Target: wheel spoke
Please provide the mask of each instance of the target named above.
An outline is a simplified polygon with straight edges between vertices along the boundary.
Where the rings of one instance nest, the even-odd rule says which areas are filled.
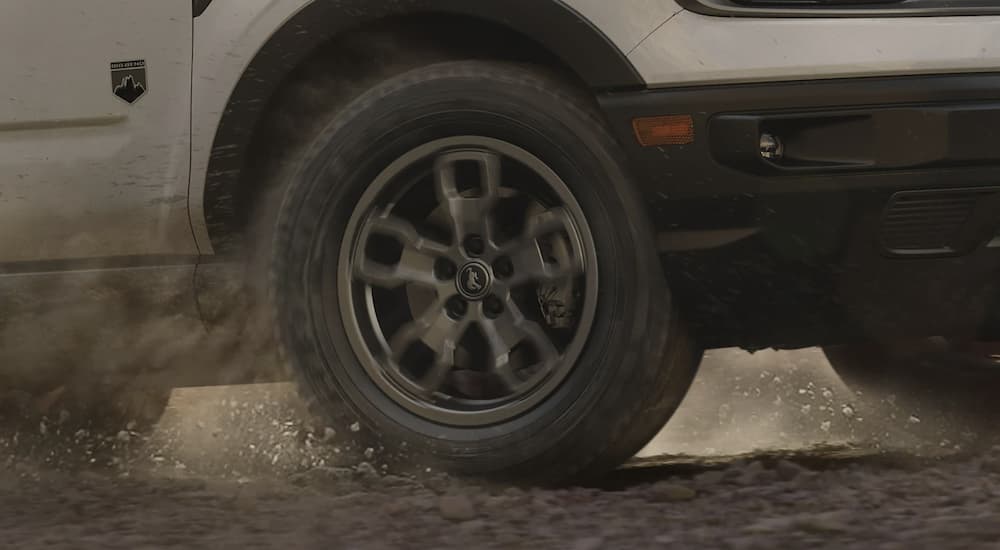
[[[449,343],[453,345],[461,335],[458,331],[464,324],[449,317],[440,302],[434,302],[423,315],[399,328],[393,336],[390,342],[390,348],[394,360],[398,360],[416,341],[421,341],[436,354],[442,354],[447,347]]]
[[[553,208],[530,217],[526,222],[521,236],[504,246],[500,253],[509,255],[514,269],[510,284],[514,286],[528,282],[552,282],[581,274],[584,269],[582,257],[582,245],[576,232],[569,212],[562,208]],[[547,262],[537,239],[557,232],[564,232],[569,240],[568,247],[562,247],[564,253],[557,263]]]
[[[483,322],[483,331],[488,341],[493,362],[492,367],[493,372],[509,392],[517,392],[522,382],[517,377],[510,362],[510,354],[512,350],[523,338],[510,321],[497,320]]]
[[[559,353],[549,337],[538,323],[533,321],[525,321],[522,327],[527,339],[533,344],[543,363],[547,364],[559,359]]]
[[[368,228],[368,234],[379,234],[395,238],[407,249],[434,255],[445,255],[450,250],[447,245],[421,235],[414,225],[408,221],[397,216],[385,215],[372,218],[369,222]]]
[[[492,226],[491,211],[497,199],[500,195],[501,175],[500,159],[496,154],[485,151],[459,151],[443,154],[436,159],[434,171],[435,186],[437,197],[446,208],[446,212],[450,220],[455,242],[461,242],[467,235],[479,234],[492,241]],[[462,161],[475,162],[479,166],[480,176],[479,195],[473,197],[465,196],[459,191],[456,166]]]
[[[492,370],[509,391],[516,393],[525,382],[517,378],[510,363],[510,354],[514,347],[526,340],[533,346],[539,357],[543,371],[552,367],[555,361],[559,360],[559,353],[555,346],[538,323],[525,318],[514,300],[507,298],[504,311],[497,319],[481,319],[480,325],[488,343],[493,361]]]
[[[526,220],[522,238],[526,240],[536,240],[541,237],[559,231],[564,231],[572,237],[575,235],[574,224],[571,215],[565,208],[559,207],[544,211],[533,216]]]
[[[396,266],[397,270],[412,282],[431,285],[435,284],[436,279],[433,275],[435,261],[435,257],[410,249],[404,249]]]
[[[362,241],[357,248],[354,264],[354,273],[357,278],[370,285],[385,288],[393,289],[406,284],[416,284],[428,287],[435,287],[438,283],[434,275],[434,263],[436,258],[448,254],[449,246],[421,235],[413,224],[401,218],[388,214],[370,218],[361,234]],[[404,247],[400,259],[395,265],[382,264],[365,257],[365,244],[373,234],[388,236],[398,241]]]
[[[521,331],[515,326],[511,315],[502,315],[495,320],[486,319],[482,321],[483,331],[490,346],[491,353],[495,368],[509,363],[509,355],[512,350],[523,338]]]
[[[468,325],[466,321],[455,320],[448,316],[440,301],[430,306],[423,315],[399,328],[389,342],[389,349],[393,363],[397,364],[412,346],[419,341],[434,352],[434,360],[430,368],[420,381],[420,385],[429,395],[440,388],[455,365],[455,350]]]
[[[415,284],[432,288],[436,287],[438,283],[433,273],[433,259],[427,257],[414,254],[412,258],[406,260],[405,265],[402,261],[395,265],[387,265],[365,258],[358,259],[354,265],[354,273],[356,277],[365,283],[372,286],[390,289],[394,289],[406,284]],[[418,267],[429,263],[431,267],[430,271]]]
[[[456,345],[449,342],[435,358],[435,360],[428,372],[421,378],[420,384],[428,394],[432,394],[441,388],[454,367],[455,361],[455,351]]]

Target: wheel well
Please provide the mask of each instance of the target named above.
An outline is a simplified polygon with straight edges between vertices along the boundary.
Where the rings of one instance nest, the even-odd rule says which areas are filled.
[[[280,178],[292,165],[307,136],[319,129],[314,126],[326,122],[343,105],[386,76],[438,61],[458,59],[493,59],[542,65],[584,88],[591,87],[585,77],[549,49],[526,35],[495,22],[467,15],[439,14],[411,14],[372,21],[327,38],[287,67],[272,86],[249,128],[244,124],[244,153],[235,159],[231,147],[220,146],[221,136],[217,135],[211,162],[216,163],[217,152],[230,169],[210,168],[205,197],[205,216],[216,254],[240,254],[260,236],[256,230],[266,231],[267,222],[252,228],[251,220],[274,220],[266,211],[277,207]]]

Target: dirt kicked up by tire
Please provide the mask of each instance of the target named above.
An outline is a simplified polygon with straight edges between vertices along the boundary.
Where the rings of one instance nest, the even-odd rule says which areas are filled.
[[[642,205],[616,146],[588,99],[559,78],[530,66],[474,61],[433,64],[395,76],[373,86],[343,109],[316,135],[284,197],[275,238],[272,289],[283,350],[313,405],[333,420],[355,415],[390,456],[405,452],[459,473],[548,482],[585,477],[611,469],[637,452],[666,422],[687,391],[700,358],[670,299]]]

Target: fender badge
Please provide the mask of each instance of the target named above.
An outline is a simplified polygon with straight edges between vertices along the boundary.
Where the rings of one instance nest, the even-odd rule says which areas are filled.
[[[110,64],[112,88],[114,94],[124,101],[130,104],[135,102],[147,92],[146,65],[145,60],[132,60],[134,61],[114,62]]]

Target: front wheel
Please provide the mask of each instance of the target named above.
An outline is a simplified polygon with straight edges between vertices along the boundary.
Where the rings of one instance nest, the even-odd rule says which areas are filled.
[[[283,349],[310,398],[329,418],[340,419],[345,407],[375,433],[391,455],[404,449],[452,471],[533,481],[554,481],[591,475],[616,466],[639,450],[664,424],[687,392],[699,358],[671,302],[643,207],[613,141],[588,100],[557,79],[531,67],[489,62],[452,62],[424,67],[381,82],[345,108],[316,136],[284,198],[275,239],[273,291]]]

